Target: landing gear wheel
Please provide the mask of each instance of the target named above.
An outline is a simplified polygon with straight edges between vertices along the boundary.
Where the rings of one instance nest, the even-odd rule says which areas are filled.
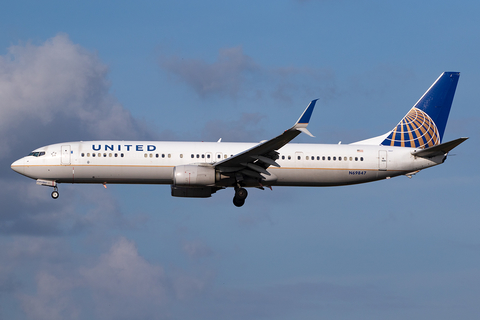
[[[245,200],[247,198],[248,194],[247,190],[244,188],[239,188],[235,190],[235,198],[239,199],[240,200]]]
[[[245,201],[244,199],[242,200],[240,200],[235,197],[233,198],[233,202],[236,207],[240,207],[244,205]]]
[[[248,193],[246,189],[244,188],[236,188],[235,191],[235,195],[233,199],[233,202],[236,207],[240,207],[244,205],[246,197],[248,196]]]
[[[54,190],[51,194],[51,195],[53,199],[57,199],[59,196],[59,192],[56,190]]]

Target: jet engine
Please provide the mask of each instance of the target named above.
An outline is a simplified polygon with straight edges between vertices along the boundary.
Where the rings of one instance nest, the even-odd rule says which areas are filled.
[[[177,197],[209,197],[219,189],[215,187],[216,175],[215,169],[211,166],[195,165],[181,165],[174,168],[173,177],[173,184],[171,187],[171,195]]]
[[[212,187],[215,183],[215,171],[214,167],[210,166],[192,165],[182,165],[174,167],[174,171],[173,184],[176,186],[206,186],[211,185]]]

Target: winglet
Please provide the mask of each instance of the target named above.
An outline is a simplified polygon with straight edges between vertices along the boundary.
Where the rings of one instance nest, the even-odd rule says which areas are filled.
[[[304,111],[293,127],[293,129],[295,129],[303,132],[312,137],[315,137],[305,128],[307,127],[314,109],[316,103],[318,99],[314,99],[310,103]]]

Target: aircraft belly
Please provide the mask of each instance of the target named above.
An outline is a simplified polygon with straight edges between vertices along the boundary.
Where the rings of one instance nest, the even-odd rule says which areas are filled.
[[[57,176],[56,180],[59,182],[70,183],[132,183],[171,184],[173,175],[173,167],[141,166],[100,166],[89,165],[85,166],[68,166],[67,173],[65,170],[61,170],[63,174]]]
[[[283,168],[282,169],[270,170],[277,175],[278,179],[274,184],[281,186],[329,186],[344,185],[357,184],[394,177],[405,173],[402,171],[383,171],[368,169],[309,169]]]

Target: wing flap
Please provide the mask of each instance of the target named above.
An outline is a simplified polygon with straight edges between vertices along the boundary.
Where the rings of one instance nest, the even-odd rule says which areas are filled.
[[[271,165],[276,167],[280,167],[280,165],[272,159],[268,157],[257,155],[253,155],[251,156],[253,159],[257,159],[266,164]]]
[[[253,163],[245,163],[241,164],[244,165],[249,168],[257,172],[262,173],[266,175],[270,175],[270,174],[265,168],[261,167],[260,166]]]

